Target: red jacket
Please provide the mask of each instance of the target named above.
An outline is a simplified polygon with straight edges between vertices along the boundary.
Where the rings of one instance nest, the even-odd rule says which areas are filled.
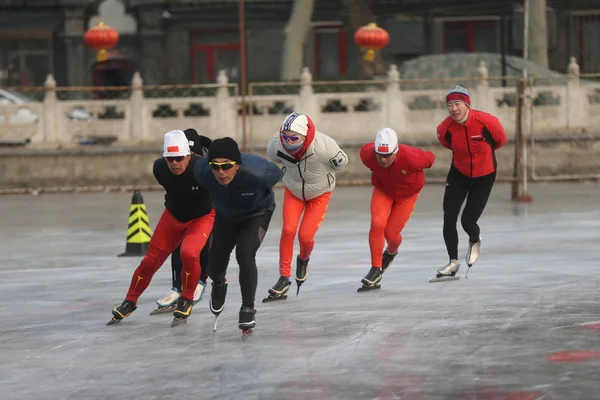
[[[498,119],[490,114],[481,111],[470,109],[467,121],[463,124],[456,122],[450,117],[446,118],[437,128],[437,138],[443,146],[453,151],[452,165],[463,174],[472,178],[488,175],[496,170],[496,164],[495,151],[504,145],[507,141],[505,130]]]
[[[423,187],[425,183],[425,175],[423,170],[432,166],[435,159],[434,153],[406,145],[398,145],[399,149],[395,161],[390,167],[386,168],[379,165],[376,156],[374,143],[372,142],[361,147],[360,156],[362,163],[371,170],[371,180],[373,185],[387,195],[395,200],[402,198],[409,197],[419,192]]]

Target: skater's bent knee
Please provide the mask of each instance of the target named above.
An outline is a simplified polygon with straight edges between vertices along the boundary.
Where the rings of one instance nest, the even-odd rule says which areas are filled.
[[[284,226],[282,229],[282,236],[294,237],[296,234],[297,227]]]

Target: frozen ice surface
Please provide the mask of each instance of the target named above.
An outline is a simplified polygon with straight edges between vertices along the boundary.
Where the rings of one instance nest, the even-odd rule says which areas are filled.
[[[156,301],[170,290],[170,260],[163,266],[138,304],[138,310],[119,324],[107,327],[111,309],[122,301],[139,258],[116,258],[123,251],[131,193],[6,196],[0,197],[0,400],[69,399],[502,399],[599,399],[600,363],[600,223],[599,183],[531,185],[532,204],[512,204],[509,185],[497,184],[481,224],[483,240],[482,255],[464,280],[467,238],[459,224],[461,269],[459,282],[427,283],[437,269],[447,261],[442,235],[442,185],[426,187],[405,230],[401,252],[382,280],[382,290],[360,293],[356,291],[370,266],[368,244],[370,187],[337,188],[317,238],[308,279],[296,298],[294,282],[288,300],[264,304],[260,302],[278,278],[278,245],[281,226],[281,191],[277,191],[278,208],[258,257],[257,326],[253,336],[243,339],[236,323],[241,302],[235,261],[230,265],[228,299],[216,333],[212,331],[214,318],[207,307],[211,286],[186,325],[170,328],[171,314],[150,316]],[[162,210],[163,192],[143,192],[153,229]]]

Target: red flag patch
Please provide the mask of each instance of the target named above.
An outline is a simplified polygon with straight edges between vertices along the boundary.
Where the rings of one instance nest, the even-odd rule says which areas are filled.
[[[377,149],[377,152],[380,153],[389,153],[389,146],[385,145],[379,145]]]
[[[167,148],[167,152],[172,153],[180,152],[179,151],[179,147],[177,146],[168,146]]]

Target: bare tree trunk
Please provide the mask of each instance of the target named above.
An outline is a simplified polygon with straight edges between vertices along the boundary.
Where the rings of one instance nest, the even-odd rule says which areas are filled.
[[[352,35],[361,27],[375,21],[375,19],[371,10],[371,4],[370,0],[341,0],[347,16],[347,22]],[[365,78],[371,78],[376,75],[381,75],[386,73],[387,67],[382,55],[381,51],[377,51],[375,58],[372,62],[366,61],[361,58],[360,63],[360,67],[361,75]]]
[[[312,17],[315,0],[295,0],[292,11],[284,32],[285,37],[282,55],[282,70],[281,79],[288,81],[298,79],[303,66],[304,56],[304,46]]]
[[[529,0],[529,28],[529,61],[547,68],[548,66],[548,46],[547,39],[546,0]]]

